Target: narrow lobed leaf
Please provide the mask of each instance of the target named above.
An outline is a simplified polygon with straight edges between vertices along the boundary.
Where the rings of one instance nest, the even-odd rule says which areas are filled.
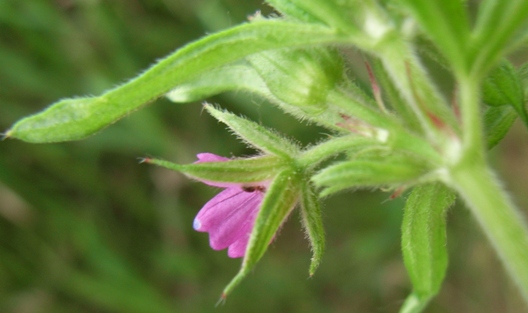
[[[66,99],[54,104],[42,112],[19,121],[5,134],[9,137],[35,143],[48,142],[55,142],[81,139],[96,132],[149,102],[165,94],[179,84],[184,83],[204,72],[230,63],[253,53],[272,49],[344,42],[346,38],[332,29],[316,25],[306,25],[277,19],[275,20],[260,20],[254,23],[244,24],[208,36],[184,47],[162,60],[142,74],[123,85],[108,91],[99,97]]]
[[[484,126],[486,133],[487,148],[490,149],[499,143],[506,135],[513,124],[517,118],[518,114],[512,106],[502,106],[498,107],[490,107],[485,111],[484,116]]]
[[[526,109],[526,104],[528,101],[528,63],[524,63],[517,71],[517,76],[519,79],[519,83],[521,87],[521,92],[523,96],[522,101],[517,102],[514,107],[524,123],[527,128],[528,126],[528,113]]]
[[[483,91],[482,100],[485,104],[492,106],[511,105],[516,108],[524,105],[524,95],[521,80],[514,66],[506,60],[504,60],[490,72],[484,81],[482,88]]]

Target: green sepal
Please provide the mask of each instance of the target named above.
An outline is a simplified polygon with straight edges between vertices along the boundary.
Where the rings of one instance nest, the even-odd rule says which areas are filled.
[[[239,117],[234,114],[228,112],[215,109],[212,105],[206,105],[205,108],[215,118],[225,124],[237,135],[244,141],[258,149],[264,152],[275,155],[287,158],[295,158],[299,153],[299,149],[295,144],[283,137],[282,137],[269,129],[247,119]]]
[[[269,244],[281,225],[295,206],[298,200],[301,181],[300,175],[291,169],[286,169],[278,174],[267,190],[253,228],[243,262],[240,270],[228,285],[224,288],[222,298],[225,298],[247,275],[254,267],[263,255],[267,249]]]
[[[252,183],[270,180],[280,171],[286,166],[285,161],[277,156],[258,156],[258,157],[239,159],[234,159],[226,161],[216,162],[204,162],[180,165],[164,160],[147,158],[143,160],[146,163],[160,166],[180,172],[191,178],[203,181],[207,181],[223,183]]]
[[[371,156],[364,158],[341,162],[335,165],[330,166],[324,169],[311,178],[317,187],[324,187],[320,194],[321,198],[336,192],[349,188],[360,187],[368,187],[397,186],[408,184],[415,181],[427,172],[427,168],[426,163],[413,157],[414,156],[394,154],[395,155],[375,156]]]
[[[322,48],[307,48],[305,49],[282,49],[262,52],[246,57],[259,74],[272,94],[281,101],[300,108],[310,115],[317,115],[327,108],[327,96],[330,90],[334,89],[343,78],[343,63],[341,57],[336,51]]]
[[[446,245],[446,210],[454,203],[455,194],[441,183],[430,183],[415,187],[406,201],[402,226],[402,249],[404,262],[413,285],[413,292],[406,301],[407,311],[402,308],[401,312],[420,312],[415,308],[423,308],[431,298],[437,294],[445,277],[448,261],[448,257]]]
[[[303,225],[310,243],[312,251],[312,257],[308,275],[313,276],[321,261],[325,248],[325,235],[321,212],[320,205],[316,192],[311,184],[308,180],[305,180],[302,185],[300,201],[300,206]]]
[[[516,110],[511,106],[501,106],[497,107],[488,107],[485,112],[483,121],[486,134],[487,149],[490,149],[499,143],[506,135],[518,116]]]
[[[353,134],[330,138],[313,146],[306,148],[295,162],[300,166],[306,169],[311,169],[318,165],[321,162],[331,157],[344,152],[349,153],[356,153],[361,150],[370,149],[383,149],[384,146],[380,144],[380,142],[374,138],[366,137]]]
[[[131,112],[165,94],[179,84],[184,83],[207,71],[233,62],[254,53],[271,49],[298,47],[321,44],[333,44],[346,41],[346,37],[330,28],[319,25],[309,25],[277,19],[273,20],[260,20],[252,23],[240,25],[206,37],[184,47],[160,61],[142,74],[123,85],[109,91],[98,97],[90,97],[61,100],[38,114],[24,118],[15,124],[5,135],[9,137],[35,143],[54,142],[82,139],[117,121]]]

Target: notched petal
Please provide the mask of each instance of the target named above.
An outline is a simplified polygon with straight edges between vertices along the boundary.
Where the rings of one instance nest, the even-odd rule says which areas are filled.
[[[209,232],[210,238],[210,244],[213,249],[220,250],[227,248],[238,241],[242,238],[245,238],[244,248],[246,245],[263,197],[262,189],[252,188],[247,192],[241,187],[237,187],[224,190],[208,202],[200,211],[196,217],[193,224],[195,230],[203,232]],[[233,253],[239,255],[241,252]],[[234,249],[238,251],[241,249]]]

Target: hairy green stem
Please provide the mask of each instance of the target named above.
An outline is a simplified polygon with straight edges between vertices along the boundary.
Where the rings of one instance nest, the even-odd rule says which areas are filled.
[[[526,222],[502,189],[494,176],[487,168],[484,162],[465,162],[451,171],[451,186],[456,189],[467,204],[485,232],[511,276],[517,283],[526,301],[528,301],[528,228]]]
[[[450,170],[448,182],[461,196],[465,201],[480,224],[512,278],[516,281],[523,295],[528,303],[528,227],[524,218],[510,200],[496,178],[490,171],[485,159],[482,125],[479,98],[479,87],[478,80],[473,77],[458,76],[460,106],[462,125],[462,147],[459,158],[452,164],[456,163]]]
[[[326,159],[336,155],[345,151],[349,151],[355,149],[360,149],[369,146],[382,145],[374,139],[355,135],[348,135],[330,139],[315,146],[303,152],[297,161],[302,167],[314,167]]]
[[[458,80],[459,84],[459,97],[462,122],[462,132],[463,136],[462,141],[462,154],[465,160],[464,162],[469,162],[470,159],[479,158],[479,155],[483,154],[484,146],[482,131],[482,119],[480,110],[478,82],[473,78],[460,77]]]

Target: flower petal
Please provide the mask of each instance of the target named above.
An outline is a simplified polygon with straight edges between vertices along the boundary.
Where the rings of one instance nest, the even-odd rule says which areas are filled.
[[[198,161],[194,162],[196,163],[211,162],[222,162],[230,160],[227,158],[210,153],[200,153],[198,154],[197,155]]]
[[[213,249],[218,250],[224,249],[236,242],[241,238],[248,237],[254,223],[261,201],[262,203],[263,193],[257,189],[249,192],[239,188],[229,188],[221,192],[207,203],[200,211],[196,217],[193,225],[197,231],[209,232],[210,236],[210,244]]]
[[[195,163],[221,162],[225,162],[231,160],[228,158],[224,157],[211,153],[200,153],[196,155],[198,159]],[[207,185],[217,187],[224,188],[228,188],[240,186],[240,184],[235,183],[221,182],[217,182],[209,181],[201,179],[197,179],[201,182]]]
[[[250,232],[249,232],[244,236],[239,239],[229,246],[228,251],[228,256],[232,258],[236,258],[243,257],[245,254],[246,250],[249,240],[250,236]]]

